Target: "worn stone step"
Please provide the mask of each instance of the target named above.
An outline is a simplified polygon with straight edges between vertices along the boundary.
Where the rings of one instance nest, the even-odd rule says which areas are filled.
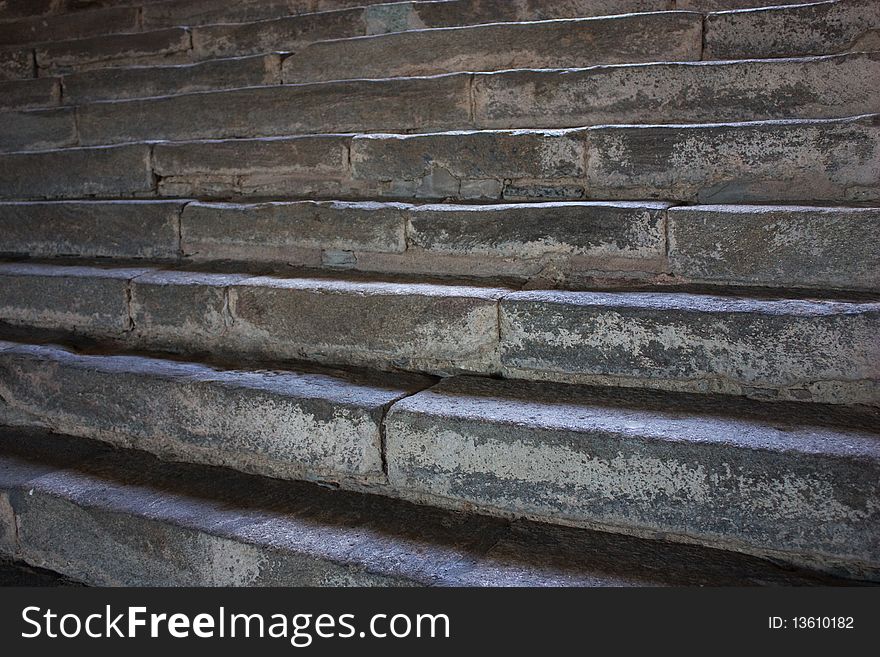
[[[744,298],[662,292],[575,292],[529,291],[507,294],[500,302],[501,364],[504,375],[516,378],[742,395],[765,399],[810,400],[829,403],[880,405],[880,303]]]
[[[58,330],[88,337],[106,338],[140,347],[170,351],[241,354],[270,359],[302,360],[333,365],[368,366],[442,374],[460,372],[490,373],[498,371],[498,300],[507,290],[473,286],[240,275],[140,269],[114,269],[13,263],[0,266],[0,320],[12,325]]]
[[[856,83],[880,76],[880,52],[816,58],[719,63],[660,64],[605,66],[579,70],[533,70],[381,80],[362,80],[210,91],[131,101],[87,103],[67,110],[34,110],[0,115],[0,148],[9,151],[74,145],[100,145],[146,140],[182,140],[345,132],[426,132],[470,128],[549,128],[642,122],[649,111],[652,123],[687,123],[854,116],[880,108],[880,87]],[[240,75],[251,76],[254,85],[277,82],[278,56],[212,62],[178,67],[115,69],[77,74],[64,83],[66,101],[73,104],[92,93],[103,94],[108,85],[118,94],[137,81],[143,95],[157,90],[149,81],[158,70],[160,87],[173,79],[185,85],[228,85]]]
[[[124,343],[135,348],[190,353],[228,353],[263,358],[406,370],[443,375],[458,373],[503,374],[512,378],[740,395],[762,399],[880,405],[880,303],[736,297],[675,292],[635,292],[513,291],[504,288],[400,282],[125,269],[13,263],[0,265],[0,320],[10,325],[49,330]]]
[[[758,120],[780,118],[825,118],[869,113],[878,107],[876,86],[851,83],[877,77],[878,53],[874,52],[821,57],[724,62],[611,65],[577,69],[503,71],[473,75],[462,73],[434,77],[434,84],[457,86],[448,79],[467,79],[466,100],[471,108],[467,116],[457,115],[458,127],[566,127],[606,123],[640,123],[649,111],[653,122],[684,122]],[[240,111],[236,100],[252,111],[268,106],[253,124],[238,127],[259,134],[294,132],[315,124],[308,114],[302,119],[277,111],[276,103],[293,102],[305,107],[319,103],[324,110],[338,109],[327,117],[327,125],[367,127],[367,119],[390,130],[445,125],[438,120],[415,125],[392,103],[384,103],[373,89],[406,96],[420,89],[448,111],[455,111],[463,101],[416,79],[367,80],[294,85],[272,90],[265,89],[231,92],[235,88],[281,85],[281,55],[276,53],[167,66],[107,68],[62,76],[0,83],[0,109],[24,109],[55,106],[62,102],[59,86],[64,85],[63,104],[78,105],[100,101],[223,91],[230,95],[222,97],[208,95],[105,108],[103,113],[138,113],[138,120],[158,131],[174,130],[173,118],[161,114],[169,106],[184,106],[182,110],[234,122]],[[352,120],[340,114],[337,93],[348,93],[351,103]],[[222,134],[223,125],[200,128]]]
[[[311,43],[283,62],[284,81],[299,82],[361,78],[380,78],[436,74],[457,71],[489,71],[514,68],[544,68],[581,67],[599,64],[699,60],[701,51],[702,15],[691,12],[660,12],[597,18],[535,22],[507,23],[410,31],[349,39],[341,39]]]
[[[857,289],[880,291],[880,245],[870,236],[880,234],[880,208],[845,208],[778,206],[695,206],[670,208],[667,215],[667,248],[670,270],[675,276],[691,281],[753,285],[834,289]]]
[[[110,68],[78,72],[58,78],[64,84],[64,103],[76,105],[101,100],[111,100],[138,97],[162,96],[174,94],[281,84],[281,56],[276,53],[266,55],[217,59],[197,63],[162,66]]]
[[[619,528],[726,547],[877,579],[880,574],[880,535],[878,529],[880,454],[877,414],[794,404],[748,404],[719,397],[707,398],[554,386],[464,377],[444,380],[437,386],[396,403],[390,410],[385,429],[389,483],[410,498],[570,524]]]
[[[594,199],[659,199],[701,203],[868,202],[880,200],[880,114],[839,119],[647,126],[604,126],[561,130],[465,131],[411,135],[391,134],[341,134],[272,138],[146,143],[0,154],[0,199],[160,196],[215,197],[249,196],[327,199],[350,198],[523,200]]]
[[[284,76],[292,82],[427,74],[466,70],[497,70],[503,68],[582,66],[606,63],[699,60],[701,51],[702,15],[694,12],[661,12],[581,19],[507,23],[409,31],[369,37],[370,32],[384,30],[366,18],[371,8],[301,15],[254,23],[175,27],[136,33],[108,35],[36,44],[34,52],[40,75],[54,75],[104,67],[172,63],[285,50],[297,52],[284,63]],[[386,64],[369,65],[363,58],[380,57]],[[588,50],[577,46],[586,39],[594,45]],[[435,50],[435,57],[425,59],[424,48]],[[549,48],[548,39],[555,41],[556,48]]]
[[[347,487],[362,488],[384,482],[382,447],[384,410],[396,400],[432,385],[432,380],[413,376],[359,375],[336,372],[241,370],[221,369],[198,364],[131,356],[81,355],[59,347],[0,342],[0,422],[7,425],[47,428],[55,432],[100,440],[119,447],[133,447],[173,460],[231,467],[241,471],[280,478],[344,482]]]
[[[80,201],[0,202],[0,255],[40,258],[139,258],[194,263],[236,262],[245,265],[347,269],[369,272],[506,280],[528,285],[575,288],[595,285],[596,279],[652,282],[656,285],[699,283],[718,285],[880,292],[880,246],[875,238],[880,230],[880,209],[867,207],[733,206],[672,206],[659,202],[567,202],[475,205],[321,201],[246,203],[144,200],[140,201]]]
[[[32,78],[16,80],[0,81],[0,109],[7,110],[14,109],[43,108],[55,106],[61,104],[61,80],[57,78]]]
[[[873,0],[832,0],[792,6],[771,6],[749,10],[714,13],[706,17],[703,59],[734,59],[746,57],[783,57],[876,49],[880,43],[880,4]],[[876,85],[880,79],[873,78],[867,83]]]
[[[145,258],[153,260],[176,260],[180,253],[180,216],[186,201],[96,201],[0,203],[0,253],[13,256],[99,258],[103,257],[126,258]]]
[[[373,496],[238,474],[228,470],[164,463],[135,452],[104,450],[98,445],[42,433],[5,429],[0,440],[0,498],[4,502],[0,516],[0,549],[3,553],[92,585],[239,585],[312,586],[364,585],[553,586],[838,584],[842,581],[737,553],[523,521],[510,521],[438,510]]]
[[[157,31],[109,35],[39,44],[32,50],[39,76],[51,76],[78,70],[98,69],[113,66],[158,65],[187,63],[192,61],[192,36],[188,28],[176,27]]]
[[[138,7],[131,6],[127,7],[122,6],[92,9],[94,10],[28,18],[16,21],[0,22],[0,47],[11,45],[22,45],[47,41],[77,39],[105,35],[113,32],[128,33],[139,31],[141,26]]]

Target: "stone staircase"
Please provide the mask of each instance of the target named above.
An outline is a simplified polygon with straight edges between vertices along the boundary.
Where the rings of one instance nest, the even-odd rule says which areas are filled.
[[[800,4],[787,0],[442,0],[388,3],[350,0],[0,0],[0,478],[0,554],[91,584],[630,585],[828,584],[880,578],[880,1],[837,0]]]

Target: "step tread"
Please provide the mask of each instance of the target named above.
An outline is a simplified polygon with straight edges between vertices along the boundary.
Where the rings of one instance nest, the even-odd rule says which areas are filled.
[[[832,583],[836,580],[732,553],[593,532],[456,514],[365,495],[330,491],[305,484],[280,483],[225,471],[161,463],[143,455],[95,449],[85,457],[74,452],[82,446],[60,437],[16,431],[3,431],[1,482],[17,526],[18,546],[3,545],[32,564],[60,570],[70,577],[92,584],[288,585],[381,584],[468,585],[787,584]],[[175,560],[171,562],[149,537],[161,537],[160,545],[174,545]]]

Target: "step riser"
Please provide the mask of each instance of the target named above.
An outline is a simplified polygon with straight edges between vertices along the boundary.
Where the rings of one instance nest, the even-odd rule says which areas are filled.
[[[765,409],[737,410],[729,416],[713,414],[708,403],[695,415],[681,415],[674,401],[657,398],[639,407],[629,398],[602,391],[455,378],[397,401],[403,391],[339,392],[340,396],[361,394],[373,403],[389,398],[383,443],[366,445],[373,458],[382,449],[390,483],[374,482],[371,491],[435,505],[650,536],[733,549],[869,578],[880,572],[877,533],[880,461],[875,434],[826,426],[788,406],[768,423]],[[221,406],[240,408],[255,405],[255,386],[285,387],[263,374],[250,374],[247,387],[234,384],[245,375],[145,359],[76,356],[56,348],[0,345],[4,389],[3,421],[55,431],[73,428],[81,435],[198,463],[213,463],[280,476],[299,476],[293,465],[310,459],[315,447],[307,440],[290,440],[299,423],[279,425],[278,416],[265,407],[266,418],[236,435],[237,426],[219,422]],[[323,427],[330,453],[354,451],[349,433],[338,424]],[[365,490],[362,482],[351,476],[350,463],[332,463],[340,472],[320,472],[344,487]],[[241,451],[241,438],[273,459],[289,460],[276,469]],[[216,404],[194,406],[193,401],[220,391]],[[270,406],[298,404],[277,391]],[[201,450],[207,434],[213,450]],[[320,407],[320,415],[340,412]],[[154,402],[143,404],[146,389]]]
[[[877,201],[880,197],[880,114],[849,119],[682,126],[614,126],[555,131],[455,132],[420,135],[331,135],[268,139],[141,144],[0,155],[0,197],[12,199],[151,196],[182,197],[274,196],[284,198],[323,198],[501,200],[655,199],[705,203]]]
[[[838,2],[823,2],[798,6],[769,8],[758,11],[728,12],[709,15],[706,19],[704,59],[735,59],[743,57],[770,57],[832,53],[850,51],[875,49],[880,42],[880,5],[872,0],[842,0]]]
[[[428,275],[503,279],[569,288],[592,284],[593,279],[667,282],[880,292],[880,248],[875,237],[880,231],[880,210],[869,208],[810,208],[779,206],[697,206],[668,208],[665,203],[568,203],[473,206],[322,202],[282,202],[252,205],[179,201],[97,202],[0,203],[4,253],[10,256],[143,259],[185,263],[229,262]]]
[[[503,374],[516,378],[739,395],[761,399],[880,405],[880,346],[875,339],[880,327],[880,305],[832,302],[739,300],[671,294],[508,292],[494,289],[384,283],[357,283],[230,275],[5,265],[0,290],[0,319],[11,324],[70,332],[146,348],[188,352],[221,353],[417,371],[443,375],[453,373]]]
[[[449,381],[394,405],[388,416],[386,434],[390,483],[405,493],[425,499],[450,501],[572,524],[622,527],[694,537],[717,544],[727,543],[751,551],[810,554],[829,563],[851,562],[850,568],[872,570],[878,562],[878,466],[875,435],[851,434],[850,443],[875,453],[873,457],[814,455],[787,451],[785,447],[842,439],[839,435],[824,435],[821,429],[803,427],[760,437],[748,421],[703,419],[667,411],[663,419],[622,408],[616,420],[601,419],[563,389],[533,386],[507,398],[502,390],[512,384]],[[717,443],[720,436],[735,436],[739,444]],[[762,441],[777,442],[777,447],[762,452]]]
[[[95,101],[166,95],[189,92],[209,91],[254,86],[281,84],[281,56],[277,54],[215,60],[191,65],[150,68],[115,68],[77,73],[59,78],[64,84],[64,103],[69,104],[80,104]]]
[[[96,439],[118,446],[142,449],[164,458],[233,468],[250,473],[280,478],[347,482],[348,487],[362,487],[386,482],[382,458],[382,421],[385,407],[402,397],[431,385],[431,380],[376,378],[371,384],[340,376],[219,371],[209,367],[143,358],[78,356],[57,348],[20,346],[0,342],[0,386],[3,402],[0,406],[0,421],[6,425],[52,428],[54,432]]]
[[[568,67],[601,63],[798,56],[876,49],[880,17],[870,0],[843,0],[804,6],[783,7],[761,12],[726,12],[707,15],[704,36],[702,14],[681,12],[604,19],[602,8],[560,7],[558,11],[538,13],[529,6],[490,8],[450,2],[344,10],[242,25],[218,25],[178,28],[176,21],[163,28],[144,17],[144,33],[125,28],[131,34],[96,36],[59,42],[57,36],[34,48],[41,76],[111,66],[181,63],[213,57],[263,53],[281,49],[304,52],[287,60],[285,77],[299,81],[430,74],[462,70],[494,70],[527,66]],[[531,25],[526,23],[390,35],[385,38],[321,44],[316,41],[395,32],[404,29],[452,26],[483,21],[500,13],[504,20],[523,20],[599,15],[598,19],[582,23]],[[52,17],[64,34],[81,36],[106,29],[106,20],[89,23]],[[32,30],[7,23],[8,40],[32,39]],[[8,74],[15,78],[34,77],[33,66],[13,66]],[[595,42],[591,49],[560,47],[586,39]],[[120,8],[108,11],[121,12],[126,22],[131,22],[131,9]],[[692,23],[686,28],[669,24],[682,18]],[[667,40],[666,50],[658,50],[660,34]],[[615,25],[626,21],[632,26],[621,32]],[[20,54],[30,60],[32,52],[24,48]],[[497,47],[486,51],[485,43],[494,43]],[[617,49],[608,47],[607,40],[618,44]],[[793,23],[805,29],[788,30]],[[528,63],[519,62],[526,55]]]
[[[501,361],[503,373],[509,377],[604,385],[645,386],[679,391],[744,395],[758,398],[877,404],[880,399],[880,344],[876,339],[880,326],[880,304],[867,304],[848,307],[857,314],[846,314],[846,306],[825,306],[820,302],[788,302],[788,311],[759,302],[743,301],[731,304],[711,299],[699,310],[674,306],[679,300],[674,295],[596,295],[589,293],[522,292],[509,295],[501,302]]]
[[[212,585],[339,586],[343,585],[578,586],[688,585],[692,586],[841,584],[839,580],[775,565],[767,561],[735,553],[520,521],[511,522],[421,507],[379,497],[327,491],[311,486],[238,475],[230,471],[160,463],[131,451],[110,453],[91,443],[84,446],[57,436],[6,430],[0,461],[0,553],[66,574],[76,581],[94,585]]]
[[[674,12],[663,14],[640,14],[605,19],[496,25],[399,33],[369,38],[313,43],[283,62],[284,81],[299,82],[361,78],[380,78],[436,74],[463,70],[488,71],[515,68],[542,68],[581,67],[599,64],[631,63],[651,61],[695,61],[701,59],[702,15],[685,12]],[[590,42],[591,48],[583,48],[583,42]]]
[[[0,116],[0,150],[13,151],[80,145],[99,145],[162,139],[174,141],[344,132],[427,132],[456,129],[545,128],[637,123],[649,114],[653,123],[689,123],[856,116],[880,107],[880,90],[856,82],[880,77],[880,52],[811,60],[786,60],[715,65],[668,64],[599,68],[576,72],[533,71],[475,75],[462,74],[437,78],[350,82],[227,91],[118,103],[99,103],[66,110],[16,112]],[[259,83],[265,78],[269,61],[247,60]]]

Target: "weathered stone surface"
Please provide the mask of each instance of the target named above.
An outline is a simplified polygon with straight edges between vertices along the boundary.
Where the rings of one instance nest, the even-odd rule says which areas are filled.
[[[11,324],[37,328],[56,329],[93,336],[119,336],[130,328],[126,291],[129,280],[147,271],[142,269],[104,269],[93,267],[62,267],[26,264],[0,264],[0,320]]]
[[[35,70],[33,54],[31,50],[6,50],[0,52],[0,80],[15,80],[27,78],[31,78],[35,76]]]
[[[73,256],[78,257],[156,258],[165,259],[178,256],[179,240],[179,217],[184,203],[168,201],[65,201],[61,202],[16,202],[0,203],[0,253],[21,254],[37,257]]]
[[[184,63],[188,61],[191,47],[190,33],[182,27],[158,31],[130,34],[110,35],[44,44],[35,47],[36,61],[41,75],[65,73],[78,70],[84,70],[114,66]]]
[[[27,18],[18,21],[0,22],[0,45],[14,45],[85,38],[114,33],[130,33],[139,31],[138,7],[109,7],[103,9]]]
[[[595,128],[589,131],[590,152],[588,172],[588,194],[595,198],[658,198],[709,203],[798,201],[874,201],[880,199],[880,114],[845,119],[776,121],[750,123],[667,126],[616,126]]]
[[[495,262],[494,267],[512,273],[537,260],[546,266],[556,260],[561,268],[592,265],[597,268],[634,267],[634,261],[656,261],[665,255],[665,204],[587,202],[487,205],[435,205],[413,206],[408,211],[408,242],[415,258],[423,254],[463,257],[483,262],[487,259],[512,260],[509,268]]]
[[[0,113],[0,152],[8,152],[60,148],[77,144],[76,121],[73,108],[56,108],[25,111],[13,111]]]
[[[181,216],[181,246],[184,256],[196,260],[237,260],[251,262],[273,262],[309,265],[321,263],[321,252],[325,250],[352,251],[401,252],[405,250],[406,206],[395,204],[303,201],[288,203],[279,202],[258,204],[190,203]]]
[[[180,25],[201,25],[217,23],[241,23],[272,18],[286,14],[295,14],[316,11],[313,0],[240,0],[234,3],[216,2],[216,0],[166,0],[161,2],[153,3],[143,8],[143,21],[146,29],[155,29]],[[369,4],[369,0],[361,0],[358,5]]]
[[[227,288],[231,285],[249,277],[242,274],[207,274],[179,271],[158,271],[141,276],[130,283],[130,310],[134,329],[132,337],[138,344],[166,349],[170,351],[199,350],[211,353],[223,340],[233,320],[229,314]]]
[[[51,13],[58,0],[0,0],[0,15],[4,19],[10,19],[35,16]]]
[[[671,208],[669,212],[669,258],[671,269],[677,276],[698,281],[776,286],[880,290],[880,247],[876,238],[880,231],[880,208],[841,208],[773,206],[697,206]]]
[[[201,365],[141,357],[80,355],[52,346],[16,345],[0,353],[0,415],[6,423],[48,428],[56,432],[100,440],[122,447],[133,447],[175,460],[230,467],[242,471],[288,479],[346,479],[361,483],[382,482],[381,427],[385,406],[431,383],[380,377],[370,383],[341,374],[221,370]]]
[[[364,131],[446,130],[467,126],[470,121],[469,77],[461,75],[427,79],[411,79],[388,81],[361,81],[279,86],[181,95],[134,101],[90,104],[79,108],[78,123],[83,144],[103,144],[152,139],[173,140],[276,136],[317,133],[340,133]]]
[[[361,8],[349,10],[289,16],[251,23],[219,24],[193,28],[192,35],[194,56],[200,59],[233,55],[254,54],[275,51],[293,51],[315,41],[361,36],[367,32]]]
[[[351,151],[352,176],[356,180],[367,181],[378,187],[383,195],[401,198],[497,198],[527,195],[529,189],[536,197],[583,196],[583,187],[577,183],[584,176],[586,164],[586,131],[528,131],[513,132],[473,131],[418,135],[358,135],[352,140]],[[521,191],[507,194],[504,184],[509,181]]]
[[[470,25],[484,23],[531,21],[554,19],[594,17],[641,12],[664,11],[672,8],[668,0],[555,0],[551,2],[537,2],[533,0],[454,0],[445,2],[426,2],[398,3],[368,7],[366,13],[371,34],[395,32],[403,30]]]
[[[279,84],[281,62],[278,54],[213,60],[194,64],[166,66],[111,68],[73,73],[64,77],[64,90],[66,102],[78,104],[100,100],[108,100],[165,95],[222,89]]]
[[[497,300],[504,292],[498,289],[418,284],[354,282],[330,280],[254,277],[232,286],[229,292],[229,309],[233,320],[226,335],[236,348],[268,357],[296,358],[320,362],[406,369],[437,373],[466,371],[486,373],[497,371]]]
[[[801,584],[841,583],[835,579],[775,565],[763,559],[691,545],[678,545],[599,532],[518,521],[513,523],[471,514],[452,513],[377,496],[326,490],[313,485],[236,474],[230,471],[161,462],[140,453],[101,451],[69,457],[71,439],[19,429],[5,431],[0,446],[0,494],[10,500],[10,520],[17,524],[23,558],[94,585],[344,585],[575,586]]]
[[[659,293],[522,292],[508,295],[501,303],[501,360],[505,374],[513,377],[721,393],[833,403],[863,403],[880,405],[880,303],[849,303],[822,301],[767,300]]]
[[[788,7],[767,7],[753,10],[724,12],[711,14],[706,18],[704,59],[729,59],[751,57],[772,57],[835,53],[839,52],[876,50],[880,45],[880,5],[874,0],[836,0]],[[875,77],[873,84],[880,82]]]
[[[797,404],[748,405],[720,398],[702,399],[457,377],[395,404],[388,415],[386,438],[390,483],[412,497],[437,499],[554,521],[690,537],[701,542],[796,560],[806,555],[828,569],[875,570],[879,563],[880,443],[869,427],[851,428],[831,424],[831,409],[808,410]],[[837,421],[853,422],[855,412],[836,412]]]
[[[0,82],[0,109],[22,109],[54,106],[60,103],[60,80],[56,78],[33,78],[28,79],[4,81]]]
[[[154,173],[159,176],[158,189],[160,195],[175,196],[227,196],[231,195],[334,196],[350,187],[348,168],[350,137],[331,135],[288,138],[271,138],[244,140],[190,142],[154,145]]]
[[[457,71],[484,71],[529,67],[566,67],[665,60],[700,60],[702,22],[699,14],[683,12],[657,13],[604,18],[528,23],[510,23],[421,31],[404,32],[361,38],[313,43],[283,62],[284,82],[425,75]]]
[[[606,124],[644,123],[647,116],[654,123],[690,123],[778,119],[843,117],[875,112],[880,105],[880,84],[861,84],[866,80],[880,80],[880,53],[858,53],[826,57],[759,61],[668,63],[604,66],[578,70],[525,70],[476,75],[474,82],[475,123],[480,128],[567,127]]]
[[[153,192],[154,184],[150,166],[150,146],[145,143],[110,147],[80,148],[0,155],[0,198],[72,198],[92,196],[121,196],[142,195]]]

